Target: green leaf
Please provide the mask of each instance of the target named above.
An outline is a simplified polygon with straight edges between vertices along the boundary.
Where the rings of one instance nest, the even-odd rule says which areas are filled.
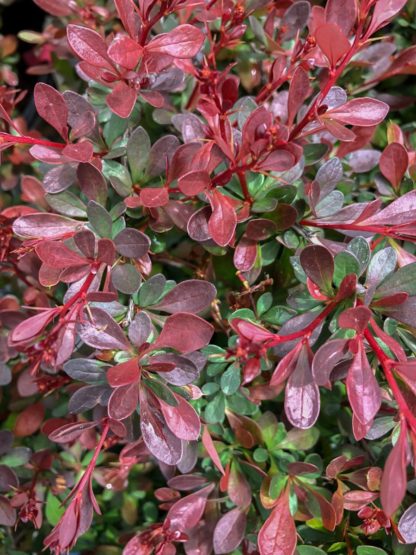
[[[273,298],[272,294],[269,292],[261,295],[257,301],[257,305],[256,306],[258,315],[260,316],[262,315],[271,308],[273,302]]]
[[[312,143],[304,146],[303,149],[305,161],[305,166],[313,165],[323,158],[328,151],[328,145],[321,143]]]
[[[151,146],[151,142],[148,133],[140,126],[134,130],[129,139],[127,145],[127,157],[132,177],[135,182],[140,180],[147,164],[148,159]]]
[[[65,511],[65,507],[61,505],[60,500],[56,497],[49,491],[47,495],[45,512],[46,518],[49,524],[53,526],[57,525],[57,524]]]
[[[354,237],[348,245],[347,250],[351,252],[357,259],[360,265],[360,275],[365,270],[370,260],[371,253],[370,248],[367,241],[362,237]]]
[[[225,399],[223,394],[219,394],[205,406],[205,419],[207,423],[213,424],[222,422],[224,418],[225,410]]]
[[[325,551],[319,548],[311,546],[303,545],[298,545],[297,547],[298,555],[325,555]]]
[[[87,213],[90,224],[94,229],[101,237],[108,238],[112,238],[112,219],[110,215],[104,207],[94,201],[89,201],[87,208]]]
[[[412,296],[416,295],[416,263],[412,263],[398,269],[397,271],[386,278],[377,289],[377,294],[384,296],[391,295],[398,292],[404,292]]]
[[[357,555],[387,555],[386,551],[380,548],[371,546],[359,546],[357,549]]]
[[[360,264],[355,255],[346,251],[342,251],[335,256],[334,260],[335,264],[333,280],[336,286],[339,286],[344,278],[346,276],[350,274],[360,274]]]
[[[220,383],[223,393],[228,396],[233,394],[239,389],[241,381],[240,376],[240,369],[232,364],[224,373],[221,377]]]
[[[60,193],[54,194],[46,193],[45,199],[51,208],[58,213],[71,217],[87,218],[87,207],[78,197],[69,191],[64,191]]]
[[[160,298],[164,292],[166,282],[166,278],[161,274],[156,274],[143,283],[139,291],[139,302],[138,304],[142,307],[146,307],[156,303]]]

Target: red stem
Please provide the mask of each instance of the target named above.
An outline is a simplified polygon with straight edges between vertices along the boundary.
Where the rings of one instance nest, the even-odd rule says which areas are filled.
[[[311,322],[303,329],[298,331],[291,334],[281,336],[281,335],[276,334],[275,338],[270,341],[267,346],[270,347],[274,346],[278,344],[302,338],[308,339],[312,333],[325,319],[334,309],[338,303],[334,301],[329,303],[323,311]]]
[[[307,124],[314,120],[317,109],[335,84],[349,62],[356,52],[360,44],[362,28],[364,23],[360,21],[354,41],[347,53],[345,55],[343,60],[337,69],[331,70],[329,78],[324,87],[310,107],[302,119],[294,128],[290,134],[289,141],[291,141],[295,139]]]
[[[395,363],[382,349],[368,328],[364,333],[365,338],[374,352],[382,367],[387,381],[391,389],[395,399],[399,407],[400,412],[406,419],[413,432],[416,433],[416,418],[409,408],[405,399],[397,383],[393,374],[392,369]]]
[[[45,146],[62,149],[66,147],[66,143],[60,143],[31,137],[25,136],[17,136],[4,132],[0,132],[0,144],[4,143],[17,144],[23,144],[40,145]]]

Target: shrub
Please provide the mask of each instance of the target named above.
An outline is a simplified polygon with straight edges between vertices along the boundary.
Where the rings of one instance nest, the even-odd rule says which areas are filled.
[[[18,89],[17,40],[12,35],[1,38],[0,147],[3,152],[0,238],[2,299],[0,303],[0,370],[2,429],[0,433],[0,541],[6,554],[40,553],[44,546],[56,555],[71,551],[109,555],[236,554],[287,555],[412,553],[416,537],[415,481],[416,423],[416,211],[413,86],[407,76],[416,73],[416,47],[408,45],[414,37],[414,3],[397,0],[330,0],[326,2],[250,0],[116,0],[108,2],[34,0],[48,14],[43,33],[22,29],[18,37],[31,45],[24,55],[30,75],[39,77],[32,96],[39,117],[30,129],[28,98]]]

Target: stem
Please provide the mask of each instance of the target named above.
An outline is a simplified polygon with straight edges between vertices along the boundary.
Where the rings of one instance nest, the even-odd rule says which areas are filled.
[[[360,44],[363,22],[360,22],[354,41],[347,53],[345,55],[343,60],[336,70],[331,70],[329,79],[327,81],[323,89],[318,95],[300,122],[293,129],[289,137],[289,142],[296,138],[306,125],[314,119],[316,111],[319,106],[326,97],[330,90],[335,84],[349,62],[356,52]]]
[[[364,333],[365,338],[369,344],[380,363],[383,369],[387,381],[392,391],[394,397],[398,405],[400,412],[406,419],[413,432],[416,433],[416,418],[409,408],[405,399],[397,383],[393,374],[392,369],[395,363],[382,349],[368,328]]]
[[[298,331],[291,334],[280,336],[276,334],[275,338],[271,340],[267,346],[270,347],[274,346],[278,344],[302,338],[306,339],[309,338],[312,333],[326,318],[336,307],[338,303],[334,301],[327,305],[325,309],[311,322],[303,329]]]
[[[17,136],[4,132],[0,132],[0,144],[4,143],[17,144],[23,144],[40,145],[45,146],[62,149],[66,147],[66,143],[60,143],[31,137],[25,136]]]

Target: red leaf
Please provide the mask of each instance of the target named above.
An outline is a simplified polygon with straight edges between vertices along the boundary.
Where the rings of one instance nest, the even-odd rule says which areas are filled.
[[[83,60],[94,66],[114,72],[113,66],[107,54],[107,48],[104,40],[99,33],[89,28],[71,24],[67,28],[67,36],[69,44],[76,54]]]
[[[241,241],[238,244],[234,252],[233,262],[236,268],[241,271],[247,272],[252,269],[256,261],[257,255],[257,242],[252,240],[246,239],[243,237]]]
[[[119,81],[113,89],[106,99],[107,104],[113,113],[122,118],[128,118],[133,110],[137,99],[137,94],[135,90],[127,85],[124,81]]]
[[[199,170],[197,171],[192,171],[184,175],[178,179],[178,187],[182,193],[188,196],[194,196],[208,189],[210,185],[210,180],[209,173],[204,170]]]
[[[114,0],[115,5],[119,16],[122,22],[124,27],[131,37],[137,40],[140,27],[140,22],[139,17],[135,9],[134,4],[132,0]]]
[[[368,361],[362,341],[358,342],[358,351],[354,357],[348,372],[346,383],[347,387],[348,398],[355,416],[359,421],[364,426],[372,422],[380,407],[381,403],[381,395],[380,388]]]
[[[34,0],[34,3],[49,14],[59,17],[65,17],[71,15],[72,11],[71,5],[69,0]]]
[[[407,481],[407,456],[406,452],[407,448],[407,435],[406,426],[402,425],[399,437],[396,443],[389,454],[384,467],[381,484],[380,496],[382,507],[387,516],[390,518],[400,505],[406,493]]]
[[[231,321],[231,325],[233,329],[237,331],[239,334],[253,342],[262,342],[273,339],[276,335],[258,325],[243,319],[236,318]]]
[[[214,330],[213,326],[198,316],[186,313],[177,313],[168,317],[158,338],[154,345],[158,347],[169,347],[185,354],[200,349],[208,344],[213,334]]]
[[[371,311],[367,307],[363,306],[359,306],[357,307],[348,309],[341,313],[338,320],[340,328],[348,328],[353,329],[360,334],[364,332],[372,315]]]
[[[225,476],[225,471],[222,464],[220,459],[216,450],[207,426],[205,425],[203,429],[202,440],[203,445],[212,461],[219,471]]]
[[[246,514],[237,508],[236,508],[223,515],[217,523],[213,535],[213,544],[215,555],[229,554],[238,548],[244,537],[247,519]]]
[[[279,498],[273,510],[260,530],[258,537],[258,544],[260,555],[292,555],[295,553],[297,542],[296,527],[293,518],[290,513],[288,498],[288,493],[286,490]]]
[[[334,23],[338,25],[347,37],[356,22],[357,16],[357,4],[356,0],[328,0],[325,7],[325,16],[327,22]]]
[[[375,4],[373,15],[371,22],[366,34],[368,37],[375,33],[376,31],[386,25],[405,5],[407,0],[378,0]]]
[[[188,441],[197,440],[199,436],[201,426],[199,417],[194,408],[180,395],[174,394],[175,398],[179,405],[175,407],[159,399],[160,407],[169,429],[173,432],[176,437]]]
[[[208,230],[213,240],[220,246],[227,246],[233,239],[237,223],[237,216],[233,206],[229,198],[215,190],[210,194],[209,199],[212,210],[212,214],[208,222]]]
[[[10,337],[11,342],[15,343],[19,343],[35,337],[41,333],[42,331],[54,317],[60,309],[48,309],[25,320],[16,326],[11,332]]]
[[[37,213],[20,217],[13,223],[13,230],[16,235],[25,239],[33,238],[46,239],[52,238],[57,239],[66,235],[72,235],[75,231],[84,227],[82,223],[60,215],[54,214]]]
[[[39,402],[25,408],[22,412],[18,414],[15,424],[14,428],[14,432],[16,436],[21,437],[25,437],[33,435],[40,427],[44,418],[45,413],[45,409],[43,403]]]
[[[88,140],[84,140],[84,141],[76,143],[66,145],[64,149],[62,150],[62,154],[72,160],[85,163],[90,162],[93,157],[93,147],[92,143]]]
[[[328,111],[322,116],[322,120],[327,117],[346,124],[361,126],[373,126],[382,122],[389,111],[389,106],[385,103],[376,99],[364,97],[351,100],[343,105],[334,109]]]
[[[300,262],[303,269],[312,282],[325,292],[330,292],[332,288],[332,281],[334,270],[334,260],[331,253],[325,247],[318,245],[310,245],[302,250],[300,257]]]
[[[136,41],[125,35],[117,35],[111,43],[108,49],[108,55],[114,63],[118,64],[124,68],[134,70],[143,54],[143,47],[139,45]]]
[[[138,382],[140,377],[140,369],[138,363],[138,359],[134,358],[110,368],[107,373],[107,380],[110,386],[115,387],[123,386],[132,384]]]
[[[347,38],[340,27],[334,23],[325,23],[317,28],[315,35],[317,44],[328,60],[331,69],[335,68],[338,63],[348,51],[351,47]]]
[[[408,168],[409,160],[408,154],[405,148],[399,143],[390,143],[385,149],[382,154],[379,162],[380,170],[383,175],[391,184],[397,190]]]
[[[89,321],[89,316],[85,313],[84,320],[79,329],[79,334],[82,340],[88,345],[95,348],[105,350],[113,349],[126,350],[129,345],[125,336],[121,328],[107,312],[99,308],[91,307],[90,311],[93,321]]]
[[[308,73],[300,66],[298,66],[294,73],[289,87],[288,104],[288,126],[292,125],[296,115],[303,103],[308,98],[310,91],[309,80]]]
[[[35,249],[37,254],[42,261],[43,262],[48,265],[58,269],[63,269],[75,266],[82,266],[87,264],[87,260],[75,252],[70,249],[63,243],[59,241],[45,241],[38,244]]]
[[[150,452],[158,459],[168,465],[174,465],[178,463],[182,456],[182,441],[174,435],[167,426],[165,421],[162,415],[156,398],[143,387],[140,390],[140,424],[143,438],[146,445]]]
[[[209,307],[216,295],[216,288],[209,282],[202,280],[191,279],[180,283],[168,292],[153,308],[165,312],[173,314],[179,312],[197,313]]]
[[[178,58],[190,58],[196,55],[201,48],[205,38],[203,33],[195,26],[187,24],[179,25],[179,26],[168,33],[160,34],[155,38],[145,47],[148,52],[166,54]]]
[[[37,83],[34,90],[34,98],[36,109],[39,115],[57,131],[66,142],[68,135],[68,128],[67,124],[68,114],[68,110],[63,95],[52,87],[44,83]]]
[[[166,516],[165,521],[169,523],[169,526],[172,531],[186,531],[196,526],[202,517],[205,510],[208,497],[214,488],[214,484],[210,484],[204,488],[179,500],[171,507]]]
[[[150,208],[164,206],[169,202],[169,193],[168,189],[164,187],[158,188],[151,187],[147,187],[140,191],[140,201],[143,206]]]
[[[139,394],[137,383],[133,383],[129,385],[124,385],[116,388],[111,395],[108,404],[108,413],[109,417],[115,420],[123,420],[131,415],[136,409],[138,404]]]
[[[319,389],[313,378],[311,367],[312,355],[308,346],[304,344],[298,355],[295,366],[287,382],[285,393],[285,412],[292,425],[298,428],[307,429],[314,425],[319,415],[320,405],[320,398]]]

